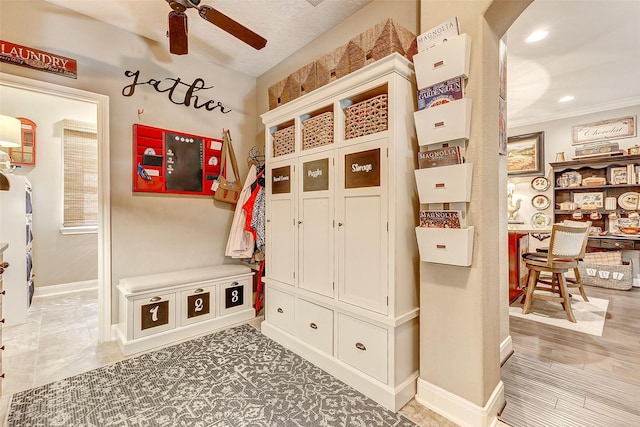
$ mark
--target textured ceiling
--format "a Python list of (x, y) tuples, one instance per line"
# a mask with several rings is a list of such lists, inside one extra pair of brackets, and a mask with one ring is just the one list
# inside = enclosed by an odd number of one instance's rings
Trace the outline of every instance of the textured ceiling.
[[(187, 10), (189, 35), (189, 55), (197, 55), (226, 68), (240, 71), (253, 76), (259, 76), (370, 2), (372, 0), (323, 0), (315, 7), (306, 0), (202, 0), (200, 5), (210, 5), (268, 40), (267, 46), (258, 51), (201, 18), (197, 10), (192, 8)], [(165, 0), (45, 0), (51, 3), (67, 8), (151, 39), (168, 46), (168, 40), (166, 36), (170, 6)]]
[[(508, 30), (508, 123), (511, 127), (640, 103), (640, 0), (535, 0)], [(269, 44), (258, 52), (199, 17), (195, 9), (188, 10), (190, 55), (199, 55), (226, 68), (237, 70), (253, 76), (259, 76), (371, 1), (367, 0), (325, 0), (315, 7), (306, 0), (202, 0), (202, 4), (211, 5), (266, 38)], [(168, 45), (166, 31), (169, 6), (165, 0), (46, 0)], [(531, 31), (541, 28), (550, 31), (547, 39), (535, 44), (528, 44), (523, 41)], [(576, 97), (572, 102), (559, 103), (558, 99), (569, 94)]]

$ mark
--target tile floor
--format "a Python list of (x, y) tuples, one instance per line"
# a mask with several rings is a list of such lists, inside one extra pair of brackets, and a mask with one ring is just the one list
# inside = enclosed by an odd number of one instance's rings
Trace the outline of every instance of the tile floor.
[[(3, 328), (2, 338), (5, 346), (2, 363), (6, 375), (0, 400), (0, 420), (4, 426), (11, 394), (61, 379), (125, 359), (115, 342), (98, 343), (97, 309), (97, 289), (48, 296), (34, 297), (27, 324)], [(412, 400), (400, 412), (420, 426), (431, 427), (447, 427), (456, 425)], [(261, 319), (257, 318), (254, 322), (254, 326), (259, 327)]]

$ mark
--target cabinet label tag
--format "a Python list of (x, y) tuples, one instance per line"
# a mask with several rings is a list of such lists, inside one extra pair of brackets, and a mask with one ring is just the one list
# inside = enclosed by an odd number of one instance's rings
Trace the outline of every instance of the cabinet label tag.
[(303, 192), (329, 190), (329, 159), (327, 158), (317, 160), (303, 163)]
[(380, 148), (371, 150), (349, 154), (345, 155), (345, 188), (356, 188), (380, 186)]

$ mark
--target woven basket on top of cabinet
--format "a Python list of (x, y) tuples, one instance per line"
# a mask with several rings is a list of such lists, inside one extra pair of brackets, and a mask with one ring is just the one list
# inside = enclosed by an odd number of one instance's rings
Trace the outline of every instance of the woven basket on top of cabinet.
[(273, 147), (274, 157), (280, 156), (294, 152), (295, 131), (294, 125), (292, 125), (278, 130), (273, 133)]
[(303, 124), (302, 133), (303, 145), (302, 149), (305, 150), (334, 143), (334, 119), (333, 112), (329, 111), (315, 116), (305, 120), (301, 123)]
[(345, 111), (345, 139), (349, 139), (384, 131), (388, 129), (388, 94), (382, 94), (349, 106)]

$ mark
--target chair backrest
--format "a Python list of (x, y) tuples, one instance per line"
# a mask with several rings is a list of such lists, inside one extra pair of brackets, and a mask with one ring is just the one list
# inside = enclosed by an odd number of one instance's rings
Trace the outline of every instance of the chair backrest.
[(547, 264), (551, 265), (554, 258), (580, 259), (584, 257), (591, 222), (584, 222), (579, 225), (553, 224), (548, 254)]
[(591, 221), (581, 221), (565, 220), (561, 223), (564, 225), (583, 228), (581, 227), (587, 227), (587, 232), (584, 237), (583, 246), (581, 252), (580, 259), (584, 258), (584, 256), (588, 242), (589, 233), (592, 223)]

